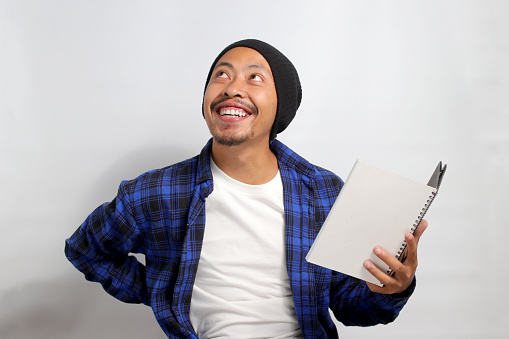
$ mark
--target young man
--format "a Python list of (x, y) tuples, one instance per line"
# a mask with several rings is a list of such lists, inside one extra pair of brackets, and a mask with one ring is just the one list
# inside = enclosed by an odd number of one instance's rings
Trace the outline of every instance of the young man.
[[(213, 63), (207, 79), (203, 102), (203, 114), (213, 137), (198, 156), (163, 169), (148, 172), (133, 180), (122, 182), (115, 200), (97, 208), (66, 242), (66, 256), (89, 280), (100, 282), (108, 293), (123, 301), (151, 306), (160, 325), (169, 338), (338, 338), (337, 331), (329, 313), (329, 307), (337, 319), (347, 325), (366, 326), (393, 321), (415, 288), (414, 276), (417, 264), (417, 241), (428, 224), (424, 221), (413, 235), (407, 234), (408, 256), (403, 264), (378, 247), (373, 251), (396, 272), (390, 278), (368, 261), (364, 263), (366, 268), (386, 286), (379, 287), (309, 263), (303, 260), (343, 185), (341, 179), (332, 173), (309, 163), (275, 139), (291, 122), (301, 101), (301, 89), (297, 72), (289, 60), (272, 46), (257, 40), (244, 40), (232, 44), (223, 50)], [(147, 259), (145, 267), (128, 253), (143, 253)]]

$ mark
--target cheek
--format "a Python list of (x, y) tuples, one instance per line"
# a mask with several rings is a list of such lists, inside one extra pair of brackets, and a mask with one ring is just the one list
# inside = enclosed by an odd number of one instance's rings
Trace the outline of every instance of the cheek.
[(277, 105), (278, 103), (277, 96), (274, 96), (272, 106), (275, 112), (276, 110), (277, 112)]
[(270, 111), (273, 112), (274, 118), (277, 110), (277, 103), (278, 105), (277, 95), (274, 94), (274, 95), (269, 96), (269, 100), (267, 100), (267, 105)]
[(277, 109), (277, 102), (278, 104), (276, 89), (274, 88), (268, 92), (268, 95), (266, 92), (266, 97), (267, 105), (270, 109), (274, 111), (274, 115)]
[(204, 95), (205, 99), (206, 98), (211, 102), (213, 101), (224, 92), (225, 85), (218, 82), (210, 82), (207, 86)]
[(265, 111), (266, 110), (274, 111), (277, 110), (277, 97), (276, 93), (272, 91), (268, 91), (264, 90), (265, 91), (253, 92), (251, 93), (251, 97), (253, 101), (258, 107), (259, 108), (263, 107)]
[(206, 112), (210, 111), (210, 105), (213, 101), (215, 97), (211, 88), (208, 86), (204, 94), (203, 103), (205, 113)]

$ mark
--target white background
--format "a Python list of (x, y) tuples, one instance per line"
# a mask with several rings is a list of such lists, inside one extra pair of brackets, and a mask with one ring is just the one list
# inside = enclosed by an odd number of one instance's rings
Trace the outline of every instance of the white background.
[(394, 324), (369, 328), (338, 327), (342, 338), (503, 338), (509, 337), (507, 252), (509, 172), (509, 2), (503, 1), (197, 1), (0, 1), (0, 273), (0, 338), (164, 338), (149, 307), (123, 304), (108, 296), (99, 285), (87, 282), (63, 256), (64, 241), (96, 206), (113, 198), (121, 180), (196, 155), (210, 137), (200, 111), (205, 77), (215, 56), (229, 43), (251, 36), (272, 43), (293, 61), (300, 74), (303, 88), (303, 101), (296, 118), (280, 139), (306, 158), (346, 178), (357, 157), (425, 183), (439, 159), (450, 166), (440, 192), (427, 216), (430, 224), (419, 247), (418, 289)]

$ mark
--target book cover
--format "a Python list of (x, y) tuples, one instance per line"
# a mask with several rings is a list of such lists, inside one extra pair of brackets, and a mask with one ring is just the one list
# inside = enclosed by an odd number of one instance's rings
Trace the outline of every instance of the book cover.
[(382, 286), (382, 284), (363, 267), (364, 261), (369, 259), (380, 269), (390, 274), (391, 270), (384, 262), (374, 255), (373, 250), (376, 246), (381, 246), (390, 254), (399, 259), (406, 245), (404, 238), (407, 232), (413, 232), (421, 220), (435, 196), (446, 168), (439, 164), (428, 185), (420, 183), (397, 174), (383, 170), (359, 160), (357, 160), (326, 220), (306, 257), (306, 261)]

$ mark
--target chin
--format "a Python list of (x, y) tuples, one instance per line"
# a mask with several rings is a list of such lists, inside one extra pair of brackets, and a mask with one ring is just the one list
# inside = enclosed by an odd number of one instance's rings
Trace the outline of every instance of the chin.
[(213, 136), (214, 141), (218, 144), (221, 145), (230, 147), (237, 146), (241, 145), (245, 143), (249, 140), (247, 136), (241, 137), (237, 137), (227, 136), (229, 137), (221, 136)]
[(216, 143), (223, 146), (233, 147), (234, 146), (238, 146), (247, 143), (253, 137), (252, 133), (212, 133), (213, 138)]

